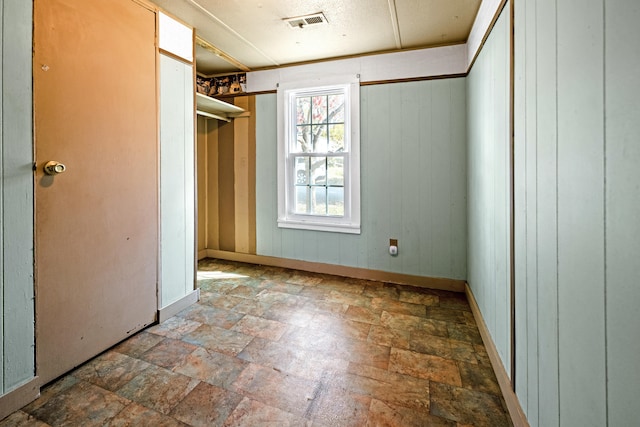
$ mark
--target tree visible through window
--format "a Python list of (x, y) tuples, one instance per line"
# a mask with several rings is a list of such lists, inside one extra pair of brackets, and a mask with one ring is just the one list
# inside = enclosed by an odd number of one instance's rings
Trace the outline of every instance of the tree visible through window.
[(353, 233), (360, 233), (359, 150), (359, 83), (358, 79), (341, 77), (341, 81), (315, 87), (293, 84), (280, 86), (278, 90), (279, 133), (278, 178), (278, 225), (282, 227)]
[(345, 211), (344, 207), (345, 129), (345, 93), (334, 93), (318, 95), (304, 95), (296, 97), (296, 141), (290, 152), (294, 162), (295, 184), (295, 213), (334, 216), (344, 216)]

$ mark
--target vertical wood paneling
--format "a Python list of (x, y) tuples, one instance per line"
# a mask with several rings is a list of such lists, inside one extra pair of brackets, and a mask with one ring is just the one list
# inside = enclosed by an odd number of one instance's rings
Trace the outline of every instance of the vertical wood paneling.
[(514, 265), (515, 271), (515, 332), (516, 336), (515, 359), (516, 370), (515, 375), (515, 390), (522, 408), (528, 416), (531, 411), (527, 404), (528, 394), (528, 369), (522, 369), (529, 364), (527, 332), (530, 327), (527, 315), (527, 303), (526, 292), (528, 284), (525, 272), (527, 267), (526, 234), (526, 223), (529, 212), (526, 207), (526, 143), (527, 103), (526, 82), (529, 77), (527, 73), (527, 60), (526, 39), (531, 36), (535, 27), (526, 23), (526, 6), (530, 3), (515, 2), (514, 7), (514, 50), (519, 53), (514, 65), (514, 197), (515, 207), (514, 214), (515, 226), (514, 233), (515, 255)]
[[(410, 176), (415, 173), (402, 164), (403, 154), (406, 150), (405, 145), (406, 132), (403, 128), (403, 109), (404, 103), (402, 86), (389, 86), (386, 101), (386, 117), (377, 116), (373, 119), (385, 124), (384, 132), (386, 140), (386, 147), (387, 155), (384, 159), (385, 164), (379, 172), (385, 180), (384, 184), (378, 197), (386, 197), (387, 201), (382, 218), (382, 227), (380, 233), (376, 236), (379, 242), (380, 251), (376, 254), (386, 266), (383, 270), (402, 271), (403, 261), (408, 257), (393, 257), (388, 254), (389, 238), (398, 238), (400, 245), (404, 240), (402, 218), (404, 207), (402, 195), (402, 181), (403, 173)], [(378, 200), (377, 211), (382, 211), (382, 200)]]
[[(464, 206), (466, 198), (465, 123), (465, 79), (444, 79), (444, 80), (365, 86), (361, 88), (361, 169), (362, 233), (358, 235), (277, 229), (276, 208), (272, 204), (276, 199), (276, 98), (272, 95), (257, 95), (257, 117), (257, 213), (256, 224), (257, 250), (259, 255), (275, 256), (424, 276), (434, 276), (460, 279), (465, 277), (466, 217)], [(392, 258), (388, 253), (389, 238), (399, 239), (400, 255)]]
[(363, 223), (363, 234), (370, 233), (368, 256), (368, 267), (377, 266), (382, 270), (392, 269), (390, 257), (385, 249), (388, 245), (389, 233), (396, 234), (400, 231), (390, 224), (390, 207), (398, 205), (399, 199), (397, 194), (393, 194), (390, 179), (392, 172), (390, 168), (398, 173), (398, 169), (386, 161), (391, 157), (392, 145), (399, 137), (390, 132), (390, 114), (394, 105), (390, 99), (394, 92), (395, 87), (390, 85), (381, 85), (361, 88), (361, 98), (368, 98), (368, 107), (367, 114), (369, 126), (366, 140), (361, 140), (361, 152), (367, 154), (367, 162), (362, 164), (361, 175), (361, 182), (366, 182), (369, 188), (367, 192), (362, 192), (362, 200), (370, 214), (370, 224)]
[[(521, 143), (527, 148), (517, 152), (516, 161), (527, 165), (526, 176), (520, 175), (518, 191), (528, 196), (516, 195), (522, 202), (516, 216), (533, 225), (536, 235), (524, 234), (526, 226), (520, 225), (517, 235), (528, 244), (522, 246), (518, 258), (518, 288), (523, 287), (537, 300), (519, 300), (517, 324), (526, 323), (526, 329), (518, 328), (518, 348), (519, 359), (536, 366), (527, 376), (518, 377), (518, 398), (528, 403), (527, 414), (531, 425), (549, 426), (558, 425), (633, 425), (637, 423), (636, 397), (640, 389), (640, 376), (636, 367), (640, 348), (636, 338), (639, 293), (636, 266), (640, 253), (640, 229), (637, 218), (640, 201), (638, 164), (640, 153), (637, 142), (640, 135), (637, 72), (640, 62), (640, 48), (635, 42), (640, 36), (636, 23), (640, 16), (640, 5), (631, 0), (574, 2), (545, 0), (533, 8), (516, 9), (516, 41), (534, 47), (515, 57), (520, 79), (516, 115), (516, 144)], [(523, 131), (535, 127), (535, 133), (523, 135)], [(537, 342), (526, 337), (536, 334)]]
[(451, 103), (450, 83), (445, 80), (435, 80), (432, 86), (433, 100), (438, 100), (436, 104), (432, 106), (432, 117), (433, 123), (438, 125), (432, 127), (431, 142), (431, 162), (430, 167), (432, 175), (431, 187), (432, 199), (438, 201), (438, 206), (435, 206), (431, 213), (432, 240), (439, 248), (432, 247), (430, 254), (433, 261), (434, 275), (442, 278), (450, 267), (450, 258), (452, 254), (451, 239), (450, 209), (451, 201), (451, 184), (449, 178), (450, 165), (451, 159), (450, 155), (451, 137), (451, 117), (450, 113)]
[[(603, 80), (603, 0), (558, 2), (558, 221), (559, 225), (558, 238), (559, 321), (560, 425), (602, 426), (606, 424), (605, 334), (604, 327), (604, 261)], [(578, 8), (580, 12), (580, 19), (575, 19)]]
[(536, 278), (531, 278), (530, 283), (538, 283), (536, 295), (537, 299), (531, 303), (531, 311), (535, 310), (535, 315), (532, 319), (531, 328), (535, 333), (538, 342), (531, 342), (530, 365), (536, 365), (536, 376), (531, 376), (530, 388), (532, 397), (529, 404), (538, 409), (530, 414), (530, 423), (545, 426), (559, 425), (558, 342), (558, 297), (557, 258), (558, 254), (557, 241), (557, 190), (558, 186), (557, 167), (557, 156), (558, 142), (556, 124), (557, 118), (556, 83), (556, 7), (555, 0), (538, 1), (535, 15), (539, 23), (545, 25), (544, 30), (536, 32), (535, 73), (537, 81), (534, 99), (535, 116), (531, 123), (537, 126), (536, 161), (536, 210), (530, 210), (531, 217), (538, 221), (537, 233), (535, 237), (536, 247), (536, 257), (531, 261), (537, 261)]
[(2, 100), (0, 108), (0, 174), (2, 178), (0, 186), (0, 294), (2, 301), (0, 311), (0, 395), (5, 394), (33, 377), (35, 369), (34, 350), (33, 215), (33, 185), (31, 165), (33, 161), (31, 61), (32, 45), (32, 2), (11, 0), (2, 2), (0, 6), (0, 33), (2, 37), (0, 45), (2, 64), (0, 74), (0, 92)]
[(198, 116), (197, 119), (197, 201), (197, 248), (199, 253), (207, 248), (207, 222), (208, 212), (207, 205), (208, 189), (207, 170), (208, 162), (207, 141), (208, 127), (207, 125), (208, 119), (202, 116)]
[(468, 160), (468, 253), (469, 267), (468, 282), (473, 292), (505, 368), (509, 370), (511, 353), (510, 290), (510, 268), (509, 264), (510, 234), (509, 222), (510, 214), (510, 161), (509, 152), (510, 136), (509, 109), (510, 105), (509, 76), (509, 9), (507, 5), (494, 26), (467, 79)]
[[(524, 130), (526, 139), (525, 152), (525, 185), (526, 219), (524, 223), (526, 240), (525, 248), (527, 256), (527, 262), (523, 271), (519, 273), (524, 275), (527, 283), (538, 283), (537, 238), (538, 227), (537, 208), (537, 180), (538, 166), (536, 154), (538, 141), (537, 134), (538, 130), (536, 118), (538, 113), (537, 96), (538, 79), (537, 74), (538, 70), (537, 61), (537, 34), (535, 30), (537, 21), (537, 5), (533, 2), (526, 2), (526, 10), (527, 28), (533, 28), (532, 36), (525, 39), (525, 50), (534, 59), (526, 64), (527, 79), (525, 83), (525, 91), (527, 100), (526, 111), (527, 122)], [(522, 318), (526, 318), (527, 331), (525, 337), (518, 338), (526, 341), (528, 351), (527, 364), (516, 367), (526, 372), (527, 378), (526, 407), (532, 409), (527, 412), (531, 423), (537, 424), (538, 414), (538, 399), (539, 395), (538, 380), (538, 286), (530, 286), (519, 291), (525, 294), (527, 304), (519, 314), (516, 323)]]
[(234, 160), (235, 156), (234, 133), (234, 123), (218, 123), (218, 165), (219, 217), (219, 245), (221, 250), (230, 251), (235, 251), (235, 230), (236, 226), (235, 215), (235, 203)]
[(202, 118), (206, 122), (207, 166), (207, 175), (206, 179), (207, 194), (206, 198), (207, 208), (207, 238), (206, 249), (220, 249), (219, 244), (219, 191), (218, 178), (219, 164), (218, 121)]
[[(432, 131), (434, 124), (433, 113), (433, 109), (438, 108), (438, 104), (434, 106), (433, 85), (425, 85), (421, 94), (421, 101), (419, 105), (419, 116), (416, 126), (419, 130), (420, 143), (419, 148), (417, 153), (420, 159), (423, 183), (419, 200), (419, 213), (416, 218), (416, 222), (422, 225), (422, 233), (419, 234), (419, 249), (421, 254), (430, 254), (434, 249), (434, 245), (437, 243), (434, 238), (434, 225), (432, 219), (432, 213), (436, 208), (431, 201), (434, 199), (433, 194), (433, 182), (435, 177), (432, 167), (432, 163), (436, 161), (433, 156)], [(435, 271), (433, 258), (429, 256), (421, 256), (419, 260), (425, 270), (430, 271)], [(466, 205), (463, 210), (466, 223)], [(460, 170), (467, 170), (465, 167)], [(404, 251), (401, 246), (400, 250)], [(466, 271), (466, 263), (464, 268)], [(426, 141), (429, 143), (422, 143)]]
[[(448, 260), (451, 271), (466, 271), (467, 265), (467, 171), (466, 163), (467, 145), (467, 126), (460, 126), (460, 122), (467, 124), (466, 108), (460, 111), (452, 107), (449, 112), (450, 135), (453, 142), (450, 146), (450, 167), (448, 173), (448, 179), (451, 187), (449, 212), (450, 218), (450, 224), (451, 252)], [(451, 104), (455, 106), (462, 105), (467, 106), (466, 85), (450, 85)], [(426, 94), (423, 99), (429, 98)]]
[(638, 261), (640, 257), (640, 223), (637, 216), (640, 211), (640, 120), (638, 72), (640, 68), (640, 25), (640, 3), (634, 0), (606, 1), (605, 18), (605, 76), (606, 94), (605, 98), (606, 178), (606, 306), (608, 409), (608, 425), (613, 426), (633, 425), (638, 423), (637, 397), (640, 391), (640, 371), (637, 366), (640, 352), (640, 341), (638, 337), (638, 320), (640, 316), (640, 287), (638, 283)]
[[(249, 117), (239, 117), (232, 121), (234, 132), (234, 139), (233, 143), (234, 147), (233, 173), (234, 193), (235, 241), (235, 251), (242, 253), (249, 253), (250, 241), (250, 228), (249, 223), (251, 219), (249, 213), (250, 208), (249, 199), (251, 192), (249, 186), (249, 140), (248, 136), (249, 124)], [(235, 99), (235, 104), (246, 110), (248, 109), (248, 97), (239, 97)]]
[(494, 201), (496, 208), (493, 215), (494, 225), (494, 239), (496, 243), (494, 247), (494, 259), (499, 260), (495, 265), (495, 270), (496, 283), (501, 284), (495, 288), (495, 305), (496, 309), (495, 330), (495, 342), (504, 352), (505, 365), (510, 366), (511, 353), (510, 348), (510, 337), (511, 322), (504, 319), (510, 319), (510, 285), (502, 286), (510, 283), (510, 275), (509, 254), (511, 237), (509, 228), (510, 218), (510, 149), (509, 121), (510, 95), (509, 89), (510, 69), (510, 42), (509, 31), (510, 27), (509, 4), (507, 3), (500, 18), (496, 23), (495, 29), (500, 36), (494, 42), (492, 52), (493, 59), (492, 86), (493, 93), (497, 95), (493, 99), (494, 114), (492, 129), (495, 142), (493, 156), (494, 172), (493, 183)]
[[(400, 88), (401, 108), (401, 118), (402, 158), (401, 163), (405, 166), (396, 172), (400, 174), (400, 196), (402, 203), (401, 215), (399, 221), (402, 228), (400, 234), (394, 237), (399, 239), (399, 247), (408, 253), (420, 253), (420, 240), (421, 234), (414, 231), (420, 229), (419, 216), (415, 214), (419, 212), (420, 198), (414, 196), (416, 188), (412, 179), (412, 174), (405, 171), (421, 170), (425, 172), (427, 168), (423, 165), (424, 159), (415, 154), (419, 153), (420, 143), (420, 128), (416, 125), (420, 120), (420, 98), (409, 96), (410, 87), (404, 86)], [(398, 257), (402, 262), (402, 269), (406, 271), (415, 271), (419, 269), (420, 258), (415, 257)]]
[(276, 177), (275, 170), (263, 165), (275, 165), (277, 161), (277, 143), (276, 94), (256, 95), (256, 208), (256, 230), (257, 234), (256, 245), (257, 254), (272, 254), (272, 256), (281, 257), (281, 251), (280, 234), (276, 235), (273, 225), (277, 220), (277, 194)]
[(193, 288), (195, 236), (194, 220), (195, 216), (195, 164), (193, 95), (194, 91), (193, 72), (192, 66), (165, 55), (160, 55), (160, 101), (161, 120), (160, 157), (161, 255), (161, 277), (160, 308), (166, 307), (189, 293)]
[[(4, 228), (4, 151), (4, 126), (0, 126), (0, 222), (0, 297), (2, 302), (0, 305), (0, 367), (2, 368), (0, 372), (0, 395), (4, 394), (5, 390), (4, 384), (5, 372), (4, 352), (5, 342), (4, 333), (5, 329), (4, 325), (5, 321), (4, 307), (5, 295), (4, 272), (4, 237), (5, 233)], [(5, 60), (4, 49), (4, 41), (0, 45), (0, 57), (2, 62), (0, 62), (0, 94), (2, 101), (0, 104), (0, 117), (2, 117), (2, 124), (6, 123), (4, 119), (4, 72), (3, 74)], [(0, 7), (0, 35), (2, 35), (2, 41), (6, 40), (4, 20), (4, 7)]]
[(248, 145), (248, 206), (248, 212), (249, 222), (248, 226), (249, 240), (249, 253), (256, 254), (256, 165), (256, 120), (255, 113), (256, 109), (255, 100), (255, 96), (249, 96), (247, 102), (247, 111), (251, 112), (247, 131)]

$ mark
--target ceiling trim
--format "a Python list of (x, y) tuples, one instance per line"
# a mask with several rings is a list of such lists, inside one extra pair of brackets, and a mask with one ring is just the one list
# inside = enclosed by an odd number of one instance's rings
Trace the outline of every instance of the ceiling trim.
[(272, 58), (228, 25), (203, 6), (194, 0), (188, 0), (192, 5), (201, 11), (210, 18), (217, 23), (241, 41), (261, 55), (275, 66), (279, 66), (282, 65)]
[(249, 67), (239, 61), (218, 48), (202, 38), (197, 35), (195, 39), (196, 44), (209, 51), (241, 70), (246, 72), (251, 71)]
[(467, 69), (470, 70), (476, 58), (499, 16), (506, 4), (506, 0), (483, 0), (477, 13), (471, 31), (467, 40)]
[(408, 79), (435, 76), (458, 76), (466, 73), (466, 44), (459, 44), (444, 47), (413, 50), (407, 50), (385, 54), (371, 55), (313, 63), (302, 65), (255, 71), (247, 73), (247, 92), (254, 92), (270, 91), (276, 88), (278, 83), (287, 81), (293, 78), (302, 79), (306, 77), (313, 78), (313, 76), (336, 74), (339, 69), (341, 74), (349, 73), (360, 74), (360, 83)]
[(396, 5), (395, 0), (388, 0), (389, 11), (391, 16), (391, 22), (393, 29), (396, 46), (397, 49), (402, 49), (401, 35), (400, 35), (398, 19)]

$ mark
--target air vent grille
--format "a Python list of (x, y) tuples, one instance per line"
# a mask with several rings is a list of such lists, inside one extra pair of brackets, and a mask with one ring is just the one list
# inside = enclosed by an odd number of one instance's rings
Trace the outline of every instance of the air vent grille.
[(285, 18), (284, 21), (288, 23), (291, 28), (295, 29), (299, 29), (307, 27), (307, 26), (323, 24), (327, 24), (328, 22), (326, 18), (322, 12), (319, 13), (291, 18)]

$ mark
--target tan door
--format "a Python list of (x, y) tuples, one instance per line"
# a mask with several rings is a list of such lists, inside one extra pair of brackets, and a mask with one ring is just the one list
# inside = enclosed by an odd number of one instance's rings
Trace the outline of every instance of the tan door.
[[(155, 14), (132, 0), (34, 0), (34, 88), (36, 179), (36, 331), (37, 373), (44, 384), (92, 357), (154, 321), (157, 310), (157, 244), (158, 240), (157, 133), (155, 58)], [(47, 161), (58, 161), (67, 167), (63, 173), (51, 176), (44, 173), (43, 167)]]

